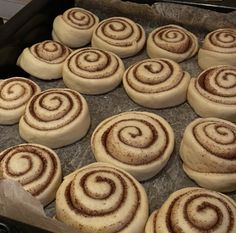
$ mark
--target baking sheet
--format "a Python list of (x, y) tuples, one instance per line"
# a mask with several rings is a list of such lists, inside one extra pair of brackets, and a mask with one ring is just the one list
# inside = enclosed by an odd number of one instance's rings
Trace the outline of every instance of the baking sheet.
[[(147, 111), (155, 113), (165, 118), (171, 125), (175, 133), (176, 142), (174, 151), (167, 165), (161, 172), (151, 179), (142, 183), (146, 190), (149, 200), (150, 212), (161, 206), (171, 193), (184, 187), (197, 186), (183, 173), (182, 164), (178, 153), (183, 132), (186, 126), (197, 117), (191, 108), (187, 103), (171, 108), (156, 110), (141, 107), (133, 102), (126, 94), (121, 83), (121, 85), (114, 90), (106, 94), (95, 96), (83, 95), (88, 103), (92, 120), (92, 123), (89, 131), (85, 138), (71, 145), (55, 150), (59, 155), (61, 162), (64, 176), (74, 171), (76, 168), (81, 167), (95, 161), (90, 145), (90, 141), (91, 135), (96, 126), (103, 120), (110, 116), (127, 111)], [(175, 23), (181, 25), (190, 30), (199, 37), (200, 44), (207, 32), (220, 27), (235, 27), (236, 21), (235, 12), (227, 14), (223, 14), (188, 6), (181, 6), (174, 4), (157, 3), (152, 6), (125, 2), (118, 0), (77, 0), (76, 5), (90, 10), (96, 14), (102, 19), (112, 16), (125, 16), (134, 20), (142, 25), (147, 33), (154, 29), (155, 27), (170, 23)], [(0, 150), (25, 142), (20, 137), (18, 131), (18, 124), (11, 126), (0, 126)], [(194, 77), (200, 72), (197, 62), (197, 58), (195, 57), (180, 64), (183, 69), (187, 71)], [(39, 84), (43, 90), (56, 87), (65, 87), (62, 80), (52, 81), (43, 81), (33, 78), (31, 79)], [(144, 48), (139, 54), (131, 58), (123, 59), (126, 68), (138, 61), (148, 58)], [(45, 208), (47, 215), (51, 216), (55, 216), (55, 202)], [(236, 192), (228, 194), (236, 200)]]

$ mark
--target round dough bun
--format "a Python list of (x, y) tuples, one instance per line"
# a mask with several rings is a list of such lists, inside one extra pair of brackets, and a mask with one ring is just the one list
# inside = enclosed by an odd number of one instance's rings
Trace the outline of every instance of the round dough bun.
[(148, 200), (145, 190), (140, 183), (134, 179), (131, 175), (120, 169), (105, 163), (94, 163), (77, 170), (66, 177), (57, 192), (56, 199), (56, 218), (61, 221), (77, 229), (82, 233), (104, 232), (109, 233), (117, 232), (136, 233), (143, 233), (144, 231), (145, 224), (148, 218)]
[(147, 53), (150, 58), (165, 58), (173, 60), (177, 62), (181, 62), (186, 60), (192, 57), (197, 53), (199, 46), (197, 37), (192, 33), (182, 27), (175, 25), (166, 25), (157, 28), (150, 33), (147, 40)]
[(218, 29), (206, 35), (202, 46), (199, 50), (198, 57), (198, 63), (201, 69), (206, 69), (214, 66), (221, 65), (225, 65), (236, 66), (236, 29), (230, 28), (221, 28), (223, 29)]
[(62, 44), (55, 41), (47, 40), (33, 45), (29, 48), (25, 48), (19, 57), (17, 61), (17, 65), (21, 67), (25, 71), (29, 74), (37, 78), (44, 80), (49, 80), (58, 79), (62, 77), (62, 67), (64, 62), (68, 56), (72, 52), (69, 48)]
[(236, 125), (228, 121), (216, 118), (199, 118), (190, 123), (185, 130), (180, 149), (180, 155), (183, 161), (183, 167), (188, 176), (197, 182), (202, 187), (221, 192), (230, 192), (236, 190)]
[(228, 66), (217, 66), (208, 69), (199, 74), (198, 78), (193, 78), (190, 82), (188, 89), (187, 95), (187, 99), (189, 103), (197, 114), (202, 117), (215, 117), (225, 119), (231, 121), (236, 122), (236, 67)]
[(140, 105), (145, 107), (157, 109), (170, 107), (178, 105), (186, 101), (187, 95), (187, 91), (190, 79), (190, 76), (188, 72), (183, 71), (181, 67), (175, 62), (171, 60), (167, 59), (147, 59), (136, 63), (128, 68), (125, 73), (123, 77), (123, 85), (129, 97), (135, 102)]
[(13, 77), (3, 80), (0, 81), (0, 124), (5, 125), (11, 125), (16, 123), (19, 122), (20, 118), (24, 113), (25, 109), (25, 107), (27, 103), (33, 95), (40, 93), (41, 91), (40, 87), (34, 82), (28, 79), (21, 77)]
[(84, 48), (75, 51), (70, 55), (64, 64), (63, 69), (63, 80), (66, 86), (81, 93), (86, 94), (94, 95), (98, 94), (102, 94), (110, 91), (117, 87), (120, 83), (122, 79), (125, 69), (124, 65), (121, 59), (116, 55), (110, 52), (94, 48)]
[(90, 43), (92, 36), (92, 34), (95, 28), (98, 24), (99, 23), (99, 19), (96, 15), (91, 12), (81, 8), (75, 7), (74, 7), (67, 10), (61, 15), (59, 15), (54, 19), (53, 26), (52, 36), (53, 40), (58, 41), (66, 45), (71, 48), (78, 48), (86, 45)]
[(125, 112), (106, 119), (99, 124), (94, 131), (91, 140), (91, 148), (97, 161), (110, 163), (128, 172), (139, 180), (146, 180), (157, 174), (167, 163), (174, 149), (174, 134), (172, 128), (166, 120), (156, 114), (145, 112)]
[(3, 178), (10, 179), (14, 180), (20, 183), (26, 191), (36, 198), (45, 206), (51, 202), (55, 199), (56, 192), (59, 187), (61, 182), (61, 178), (62, 174), (60, 161), (58, 155), (52, 150), (44, 146), (37, 144), (20, 144), (6, 149), (0, 153), (0, 164), (1, 174)]
[(27, 103), (25, 114), (20, 118), (19, 129), (20, 135), (25, 141), (41, 144), (53, 148), (59, 148), (74, 143), (86, 135), (90, 125), (90, 116), (86, 100), (77, 92), (69, 89), (59, 88), (46, 90), (35, 96)]
[(151, 215), (145, 227), (145, 233), (201, 233), (205, 232), (218, 233), (236, 233), (236, 208), (234, 200), (220, 193), (219, 193), (205, 189), (191, 187), (181, 189), (173, 193), (169, 197), (164, 203), (159, 210), (155, 210)]
[(146, 37), (145, 32), (141, 25), (137, 24), (133, 21), (127, 18), (123, 17), (113, 17), (104, 20), (100, 22), (93, 33), (91, 44), (92, 42), (92, 47), (96, 47), (102, 49), (110, 51), (118, 55), (119, 57), (124, 58), (132, 56), (138, 53), (143, 47), (146, 41)]

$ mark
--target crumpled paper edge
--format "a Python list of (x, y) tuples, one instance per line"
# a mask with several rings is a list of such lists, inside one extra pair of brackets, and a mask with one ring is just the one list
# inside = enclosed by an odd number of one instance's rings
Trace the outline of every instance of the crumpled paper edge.
[(75, 0), (75, 5), (92, 11), (99, 14), (99, 10), (102, 9), (102, 13), (107, 15), (108, 17), (115, 16), (125, 16), (143, 23), (143, 24), (152, 22), (152, 23), (157, 25), (174, 24), (185, 26), (193, 27), (197, 30), (203, 30), (210, 31), (225, 27), (236, 27), (235, 21), (231, 20), (236, 13), (222, 13), (197, 7), (172, 3), (157, 2), (152, 5), (136, 3), (127, 1), (115, 0)]
[(50, 218), (46, 216), (42, 205), (39, 200), (33, 197), (30, 193), (26, 192), (23, 188), (18, 182), (8, 179), (0, 179), (0, 215), (21, 222), (52, 232), (59, 233), (63, 233), (67, 232), (70, 233), (78, 233), (80, 232), (55, 219)]

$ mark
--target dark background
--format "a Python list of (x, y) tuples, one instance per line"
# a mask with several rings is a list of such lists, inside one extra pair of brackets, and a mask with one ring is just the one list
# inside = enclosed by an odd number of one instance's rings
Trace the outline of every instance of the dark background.
[[(15, 65), (19, 55), (24, 48), (33, 44), (51, 37), (52, 24), (53, 20), (56, 16), (74, 5), (74, 0), (33, 0), (5, 24), (4, 25), (2, 19), (0, 19), (0, 78), (4, 79), (13, 76), (24, 76), (25, 72)], [(184, 0), (160, 0), (157, 2), (177, 2), (191, 5), (195, 5), (209, 9), (216, 10), (222, 12), (229, 12), (236, 8), (236, 4), (234, 0), (214, 1), (209, 0), (209, 1), (204, 0), (200, 1), (194, 0), (190, 1)], [(129, 0), (134, 2), (151, 4), (158, 1), (152, 0)]]
[[(25, 72), (15, 65), (19, 55), (23, 49), (37, 42), (50, 38), (52, 29), (52, 22), (55, 17), (74, 5), (74, 0), (34, 0), (30, 3), (5, 24), (4, 25), (0, 18), (0, 78), (7, 78), (13, 76), (24, 76)], [(41, 230), (0, 216), (0, 233), (43, 233), (48, 231)], [(222, 12), (228, 12), (236, 9), (236, 5), (235, 1), (210, 1), (209, 2), (204, 1), (204, 4), (199, 7), (215, 10)], [(146, 3), (151, 4), (155, 2), (154, 0), (147, 1), (139, 0), (132, 0), (133, 2)], [(182, 3), (184, 2), (191, 5), (199, 4), (200, 1), (178, 1)], [(177, 2), (177, 0), (161, 0), (164, 2)], [(214, 4), (210, 7), (209, 3)]]

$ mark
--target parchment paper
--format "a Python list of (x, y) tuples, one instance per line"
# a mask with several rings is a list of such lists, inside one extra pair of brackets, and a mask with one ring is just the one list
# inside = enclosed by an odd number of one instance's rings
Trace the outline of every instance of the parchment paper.
[[(174, 151), (167, 165), (161, 172), (151, 179), (142, 183), (146, 190), (149, 200), (150, 212), (161, 206), (171, 193), (184, 187), (196, 186), (196, 184), (187, 177), (183, 171), (181, 162), (178, 152), (184, 129), (189, 123), (197, 117), (187, 102), (183, 104), (172, 108), (158, 110), (148, 109), (135, 104), (126, 94), (121, 84), (118, 88), (104, 95), (92, 96), (84, 95), (88, 103), (92, 120), (92, 123), (89, 131), (85, 138), (69, 146), (56, 150), (61, 160), (64, 176), (74, 171), (77, 167), (81, 167), (95, 161), (90, 145), (90, 141), (91, 135), (96, 126), (103, 120), (108, 117), (126, 111), (147, 111), (156, 113), (163, 117), (170, 123), (174, 130), (176, 141)], [(181, 25), (195, 33), (199, 39), (200, 44), (207, 32), (222, 27), (236, 27), (236, 12), (224, 14), (189, 6), (181, 6), (174, 4), (157, 3), (152, 6), (120, 1), (121, 0), (76, 0), (76, 5), (83, 8), (90, 10), (96, 14), (102, 19), (112, 16), (125, 16), (130, 18), (141, 24), (144, 27), (147, 34), (156, 27), (166, 24), (173, 23)], [(20, 137), (18, 131), (18, 124), (11, 126), (0, 126), (0, 150), (25, 142)], [(196, 57), (191, 59), (180, 64), (184, 70), (188, 71), (193, 78), (201, 71), (198, 66)], [(42, 90), (54, 87), (65, 87), (62, 80), (46, 82), (33, 78), (32, 79), (41, 86)], [(144, 48), (139, 54), (131, 58), (123, 59), (126, 67), (147, 57), (145, 50)], [(52, 203), (45, 209), (48, 216), (55, 216), (55, 203)], [(236, 192), (227, 194), (236, 200)], [(0, 194), (1, 201), (6, 197)], [(11, 213), (5, 210), (6, 214)], [(0, 204), (4, 206), (4, 201)], [(2, 184), (0, 182), (0, 191)], [(10, 184), (12, 189), (14, 185)], [(21, 206), (22, 210), (25, 207)], [(43, 213), (41, 208), (40, 213)], [(31, 223), (36, 225), (36, 222)], [(67, 230), (66, 232), (73, 232)]]
[(40, 202), (23, 189), (21, 185), (17, 182), (12, 180), (6, 179), (0, 179), (0, 211), (1, 215), (13, 219), (26, 223), (33, 225), (33, 226), (41, 228), (51, 232), (62, 233), (68, 232), (73, 233), (79, 233), (79, 232), (64, 224), (54, 219), (50, 218), (46, 216), (43, 208)]

